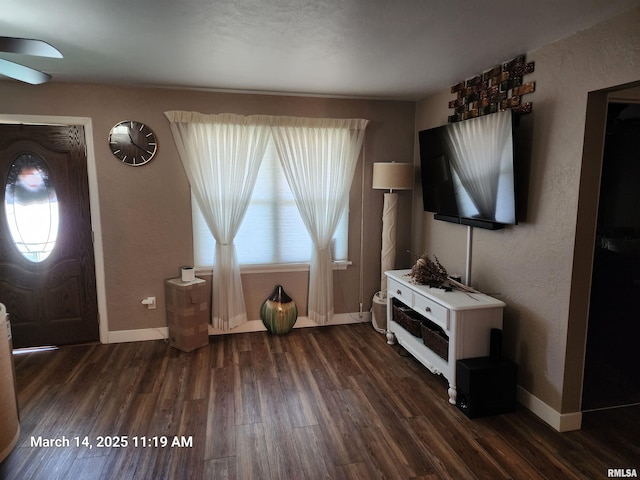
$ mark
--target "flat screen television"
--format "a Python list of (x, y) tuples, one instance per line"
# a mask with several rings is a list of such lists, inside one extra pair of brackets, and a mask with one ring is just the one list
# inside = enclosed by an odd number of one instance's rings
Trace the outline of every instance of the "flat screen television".
[(516, 206), (513, 117), (511, 110), (507, 110), (426, 130), (419, 132), (422, 186), (424, 210), (435, 214), (436, 219), (488, 229), (497, 229), (516, 224)]

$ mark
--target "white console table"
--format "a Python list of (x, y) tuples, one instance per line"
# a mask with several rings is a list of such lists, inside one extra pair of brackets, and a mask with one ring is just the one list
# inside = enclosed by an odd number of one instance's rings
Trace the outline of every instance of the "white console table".
[[(449, 382), (449, 402), (456, 405), (456, 360), (461, 359), (488, 356), (490, 352), (490, 329), (495, 328), (502, 329), (504, 303), (487, 295), (479, 293), (469, 293), (458, 290), (449, 291), (411, 283), (411, 277), (407, 276), (410, 270), (385, 271), (388, 283), (387, 323), (388, 327), (387, 337), (390, 344), (397, 342), (433, 373), (443, 375)], [(448, 358), (445, 360), (426, 346), (421, 338), (414, 336), (393, 320), (393, 298), (442, 328), (448, 337)]]

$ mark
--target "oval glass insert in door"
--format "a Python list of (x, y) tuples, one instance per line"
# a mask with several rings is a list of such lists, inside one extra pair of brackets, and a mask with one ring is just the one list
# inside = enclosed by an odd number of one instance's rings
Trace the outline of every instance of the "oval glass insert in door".
[(49, 171), (43, 160), (33, 153), (26, 153), (20, 155), (14, 162), (9, 171), (5, 189), (5, 209), (9, 229), (13, 241), (20, 254), (29, 261), (36, 263), (44, 261), (54, 249), (58, 234), (59, 220), (59, 212), (56, 192), (50, 181)]

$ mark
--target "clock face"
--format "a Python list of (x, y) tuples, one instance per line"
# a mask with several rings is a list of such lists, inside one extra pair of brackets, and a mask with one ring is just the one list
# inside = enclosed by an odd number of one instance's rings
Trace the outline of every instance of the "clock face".
[(125, 164), (133, 166), (140, 166), (149, 162), (155, 155), (157, 151), (157, 141), (154, 132), (146, 125), (140, 122), (134, 121), (125, 121), (117, 124), (111, 129), (109, 137), (109, 145), (113, 154)]

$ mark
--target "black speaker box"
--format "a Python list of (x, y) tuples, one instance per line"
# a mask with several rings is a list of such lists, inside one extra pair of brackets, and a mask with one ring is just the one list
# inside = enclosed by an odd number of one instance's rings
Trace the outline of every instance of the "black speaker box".
[(516, 408), (517, 384), (517, 367), (515, 363), (503, 358), (496, 360), (490, 357), (481, 357), (477, 358), (457, 360), (456, 371), (457, 406), (466, 416), (470, 418), (514, 412)]

